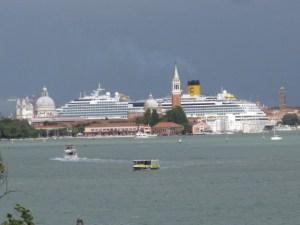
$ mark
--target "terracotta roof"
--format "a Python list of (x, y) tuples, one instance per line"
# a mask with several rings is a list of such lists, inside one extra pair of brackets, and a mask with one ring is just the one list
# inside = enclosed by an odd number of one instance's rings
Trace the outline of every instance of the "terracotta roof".
[(34, 126), (35, 129), (44, 130), (58, 129), (62, 129), (66, 128), (66, 126), (58, 125), (40, 125), (38, 126)]
[(138, 126), (134, 123), (104, 123), (100, 124), (92, 124), (86, 127), (86, 128), (99, 127), (124, 127), (133, 126), (137, 127)]
[(183, 128), (183, 126), (175, 123), (173, 122), (160, 122), (153, 127), (155, 128)]

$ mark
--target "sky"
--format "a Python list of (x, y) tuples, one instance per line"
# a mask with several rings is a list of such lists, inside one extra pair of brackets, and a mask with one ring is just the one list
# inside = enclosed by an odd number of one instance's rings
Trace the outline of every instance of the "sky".
[(299, 96), (300, 72), (300, 0), (118, 0), (0, 0), (0, 113), (5, 114), (14, 112), (15, 103), (6, 100), (24, 96), (39, 96), (43, 85), (47, 86), (50, 95), (55, 101), (57, 106), (61, 106), (68, 101), (78, 97), (80, 92), (88, 93), (97, 87), (98, 82), (108, 91), (113, 92), (118, 91), (126, 94), (135, 100), (147, 98), (150, 92), (156, 97), (169, 95), (174, 64), (176, 62), (182, 83), (182, 89), (186, 91), (186, 81), (194, 79), (200, 80), (204, 95), (215, 95), (222, 87), (242, 99), (254, 101), (259, 100), (266, 105), (273, 106), (278, 105), (278, 91), (281, 86), (286, 87), (288, 105), (300, 106)]

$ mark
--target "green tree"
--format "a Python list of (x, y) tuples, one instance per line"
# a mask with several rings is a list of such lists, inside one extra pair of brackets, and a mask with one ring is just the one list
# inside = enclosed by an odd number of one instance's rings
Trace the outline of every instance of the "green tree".
[(144, 117), (140, 117), (136, 118), (136, 123), (139, 124), (143, 124), (153, 126), (159, 122), (159, 116), (156, 110), (155, 109), (153, 110), (147, 109), (143, 116)]
[(151, 127), (155, 125), (159, 122), (159, 116), (156, 110), (154, 109), (151, 114), (151, 115), (150, 119), (149, 124)]
[(168, 111), (167, 110), (166, 117), (167, 121), (172, 122), (174, 122), (178, 124), (182, 124), (183, 126), (183, 124), (188, 122), (186, 115), (182, 108), (179, 106), (178, 106), (174, 108)]
[(151, 113), (150, 109), (147, 109), (145, 113), (144, 114), (143, 123), (146, 124), (150, 124), (151, 117)]
[(168, 111), (167, 111), (166, 115), (162, 118), (162, 121), (173, 122), (184, 126), (184, 133), (189, 133), (191, 131), (191, 127), (189, 123), (185, 113), (181, 107), (179, 106), (178, 106), (174, 108)]
[(6, 221), (0, 224), (2, 225), (34, 225), (33, 218), (33, 217), (30, 210), (27, 209), (18, 204), (17, 204), (14, 209), (18, 213), (20, 218), (17, 218), (13, 215), (9, 213), (8, 213), (6, 217), (7, 217)]
[(36, 130), (28, 124), (28, 121), (24, 120), (17, 120), (7, 119), (4, 119), (0, 120), (0, 138), (9, 138), (7, 139), (14, 138), (20, 138), (37, 137), (38, 134), (37, 130)]
[(297, 114), (293, 114), (295, 113), (291, 114), (285, 114), (282, 119), (282, 123), (285, 125), (295, 126), (300, 124), (299, 118), (298, 118)]

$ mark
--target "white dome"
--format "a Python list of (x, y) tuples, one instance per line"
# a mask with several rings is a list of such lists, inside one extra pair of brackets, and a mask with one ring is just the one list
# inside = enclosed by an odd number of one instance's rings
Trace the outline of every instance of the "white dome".
[(55, 104), (52, 98), (48, 96), (48, 92), (46, 87), (45, 86), (42, 90), (42, 93), (40, 98), (38, 98), (35, 104), (35, 106), (36, 116), (39, 118), (47, 118), (56, 116), (56, 111)]
[(39, 98), (38, 99), (36, 102), (36, 109), (37, 111), (44, 110), (55, 110), (55, 104), (53, 100), (53, 99), (48, 96), (43, 96)]
[(158, 102), (154, 99), (152, 95), (150, 93), (148, 100), (147, 99), (144, 105), (144, 109), (146, 110), (149, 109), (154, 110), (152, 109), (157, 109), (158, 107)]

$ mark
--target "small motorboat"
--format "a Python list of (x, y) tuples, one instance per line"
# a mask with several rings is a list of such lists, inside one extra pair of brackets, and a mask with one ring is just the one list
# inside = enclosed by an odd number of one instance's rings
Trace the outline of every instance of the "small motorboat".
[(74, 145), (65, 145), (64, 154), (65, 158), (70, 159), (77, 159), (78, 157), (76, 149)]
[(274, 141), (277, 141), (282, 140), (282, 137), (277, 135), (275, 135), (270, 138), (270, 139)]
[(142, 139), (154, 137), (157, 137), (157, 134), (143, 133), (145, 132), (139, 131), (138, 131), (135, 136), (136, 139)]
[(276, 127), (273, 128), (273, 132), (274, 132), (272, 137), (270, 139), (273, 141), (277, 141), (282, 140), (282, 137), (277, 134), (276, 133)]

